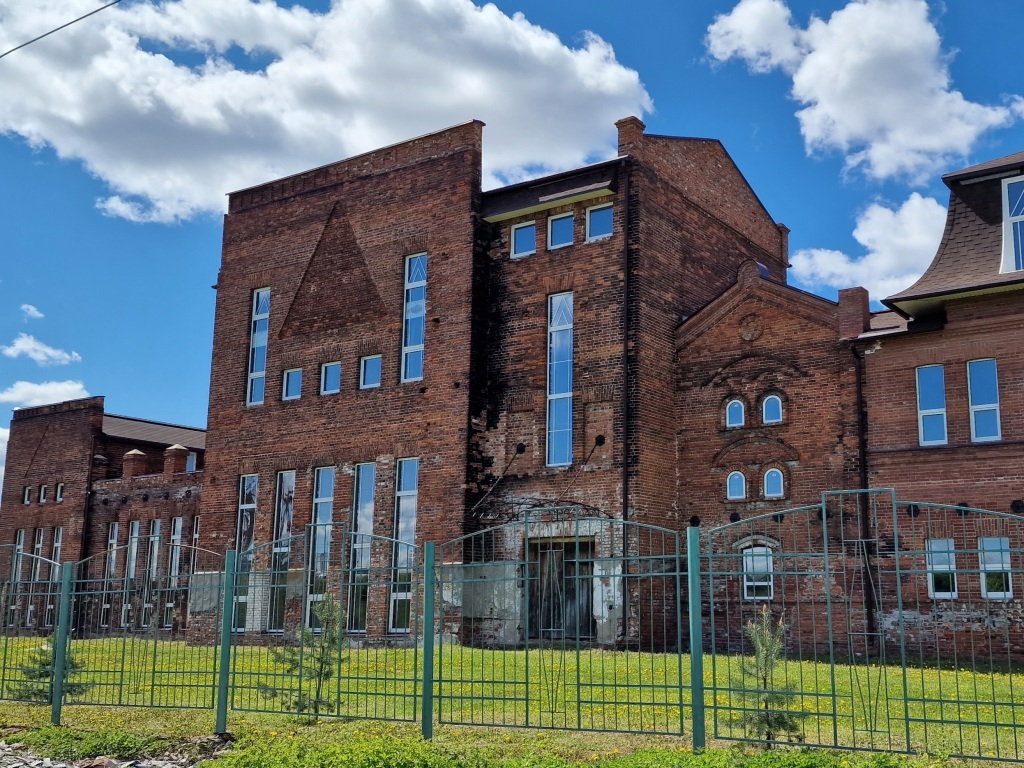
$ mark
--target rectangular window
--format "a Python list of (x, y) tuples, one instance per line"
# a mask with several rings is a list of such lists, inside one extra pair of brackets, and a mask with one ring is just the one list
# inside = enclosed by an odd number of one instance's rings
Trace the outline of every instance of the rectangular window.
[(320, 628), (320, 624), (314, 612), (315, 608), (323, 599), (327, 586), (332, 532), (335, 467), (320, 467), (315, 470), (314, 484), (312, 529), (310, 533), (309, 588), (306, 617), (308, 626), (315, 630)]
[(53, 534), (53, 540), (51, 552), (51, 558), (52, 562), (50, 572), (50, 581), (55, 582), (60, 581), (62, 550), (63, 538), (63, 527), (55, 527)]
[(366, 632), (366, 624), (370, 558), (373, 528), (374, 502), (376, 475), (375, 463), (362, 463), (355, 466), (353, 511), (352, 516), (349, 590), (347, 615), (348, 619), (348, 632)]
[(18, 594), (22, 582), (26, 531), (22, 528), (16, 531), (11, 574), (11, 587), (14, 594), (9, 594), (7, 598), (8, 604), (8, 615), (7, 620), (8, 626), (13, 627), (17, 625), (19, 603)]
[(48, 491), (48, 485), (41, 485), (39, 492), (39, 503), (44, 505), (47, 501)]
[(64, 490), (64, 483), (57, 483), (55, 491), (55, 502), (59, 503), (63, 502)]
[(29, 485), (23, 488), (23, 504), (30, 504), (32, 495), (32, 489)]
[(282, 396), (282, 400), (295, 400), (301, 398), (302, 373), (302, 369), (289, 369), (284, 371), (283, 377)]
[(564, 247), (572, 244), (574, 237), (574, 215), (570, 213), (565, 215), (550, 217), (548, 220), (548, 250)]
[(36, 528), (34, 533), (31, 569), (30, 570), (31, 574), (30, 579), (33, 583), (41, 580), (44, 541), (45, 537), (45, 533), (43, 528)]
[(405, 280), (401, 381), (405, 382), (423, 379), (425, 331), (426, 324), (425, 309), (427, 278), (427, 254), (423, 253), (407, 257), (406, 261)]
[(189, 574), (193, 574), (197, 573), (200, 524), (200, 517), (197, 516), (193, 518), (191, 545)]
[(278, 472), (275, 504), (274, 527), (271, 557), (271, 578), (267, 630), (272, 631), (284, 631), (288, 574), (290, 567), (290, 559), (296, 472), (292, 470)]
[(979, 539), (979, 560), (982, 597), (986, 599), (997, 600), (1006, 600), (1012, 598), (1011, 568), (1009, 537), (989, 537)]
[(150, 627), (153, 620), (155, 597), (158, 584), (159, 553), (161, 526), (161, 520), (151, 520), (149, 535), (146, 540), (145, 570), (142, 575), (140, 601), (142, 606), (141, 627), (146, 628)]
[(117, 573), (117, 548), (119, 532), (119, 523), (113, 522), (108, 525), (108, 535), (100, 617), (100, 627), (108, 627), (111, 607), (115, 590), (114, 583)]
[(971, 433), (973, 442), (998, 441), (1001, 437), (997, 366), (995, 359), (972, 360), (967, 363)]
[(524, 257), (536, 253), (536, 226), (535, 222), (528, 222), (512, 226), (510, 234), (511, 238), (511, 250), (510, 257), (513, 259)]
[(197, 471), (197, 453), (193, 451), (188, 453), (186, 460), (186, 466), (185, 471), (188, 473), (193, 473)]
[(380, 386), (381, 378), (381, 355), (375, 355), (360, 358), (360, 389), (376, 388)]
[(325, 363), (321, 366), (320, 395), (340, 393), (341, 385), (341, 362), (331, 362)]
[(270, 298), (271, 292), (269, 288), (254, 290), (253, 295), (251, 318), (251, 332), (247, 392), (247, 405), (258, 405), (264, 402), (267, 345), (269, 326)]
[(926, 543), (926, 551), (928, 586), (928, 594), (932, 599), (941, 600), (947, 599), (952, 600), (958, 597), (954, 539), (929, 539)]
[(548, 332), (548, 358), (546, 460), (548, 467), (572, 464), (573, 352), (573, 294), (569, 292), (549, 295)]
[(944, 365), (931, 365), (916, 368), (918, 410), (919, 444), (923, 446), (932, 445), (943, 445), (947, 443), (946, 420), (946, 407), (944, 383)]
[(60, 588), (59, 583), (61, 579), (61, 567), (63, 532), (62, 527), (55, 527), (53, 533), (53, 540), (51, 549), (50, 586), (47, 592), (43, 626), (50, 627), (54, 626), (56, 607), (56, 602), (59, 598)]
[(168, 556), (168, 570), (167, 589), (164, 601), (162, 623), (163, 627), (173, 627), (176, 603), (183, 597), (180, 582), (182, 550), (183, 517), (176, 517), (171, 519), (171, 538)]
[(774, 570), (773, 553), (770, 547), (762, 546), (748, 547), (743, 553), (744, 589), (744, 600), (769, 600), (773, 599), (774, 579)]
[(133, 609), (137, 610), (141, 595), (136, 582), (140, 525), (140, 521), (130, 521), (129, 526), (129, 532), (122, 600), (121, 617), (121, 627), (127, 627), (131, 622)]
[(248, 597), (249, 575), (252, 569), (254, 552), (254, 534), (258, 487), (258, 474), (240, 476), (239, 485), (239, 496), (236, 529), (236, 582), (233, 627), (236, 631), (245, 631), (248, 620)]
[(416, 562), (414, 545), (416, 532), (418, 489), (418, 458), (398, 459), (396, 475), (394, 536), (395, 540), (392, 562), (392, 579), (388, 631), (392, 633), (406, 633), (410, 631), (412, 619), (412, 577)]
[(1005, 273), (1015, 271), (1024, 270), (1024, 181), (1019, 176), (1003, 180), (1003, 252), (1001, 272)]
[(613, 222), (613, 205), (609, 205), (597, 206), (587, 209), (586, 216), (587, 228), (586, 238), (588, 242), (609, 237), (612, 235)]

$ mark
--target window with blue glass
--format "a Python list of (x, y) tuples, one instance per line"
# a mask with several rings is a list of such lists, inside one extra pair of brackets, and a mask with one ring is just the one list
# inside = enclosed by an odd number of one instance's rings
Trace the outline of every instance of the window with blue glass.
[(418, 498), (418, 458), (398, 459), (396, 469), (394, 537), (392, 564), (393, 568), (388, 628), (389, 633), (406, 633), (410, 631), (412, 619), (412, 577), (416, 562), (415, 544)]
[(376, 478), (376, 467), (374, 463), (363, 463), (355, 465), (354, 494), (351, 525), (350, 582), (347, 619), (349, 632), (366, 632), (370, 558), (373, 530), (374, 501)]
[(783, 422), (783, 410), (782, 401), (780, 397), (776, 395), (770, 395), (764, 399), (762, 406), (762, 422), (765, 424), (777, 424)]
[(740, 471), (734, 471), (727, 476), (726, 487), (726, 498), (729, 500), (741, 500), (746, 498), (746, 483), (745, 476)]
[(290, 369), (284, 371), (283, 378), (283, 383), (282, 400), (292, 400), (299, 399), (301, 395), (302, 375), (302, 369)]
[(267, 344), (269, 323), (270, 297), (271, 293), (269, 288), (254, 290), (252, 303), (250, 346), (246, 403), (250, 405), (258, 405), (264, 402)]
[(325, 363), (321, 366), (321, 381), (320, 392), (322, 395), (340, 393), (341, 385), (341, 362), (331, 362)]
[(608, 237), (612, 235), (613, 217), (613, 209), (612, 205), (604, 205), (587, 209), (587, 228), (586, 237), (587, 241), (591, 241)]
[(564, 247), (572, 244), (574, 236), (574, 215), (570, 213), (562, 215), (550, 217), (548, 220), (548, 249), (554, 249)]
[(407, 257), (405, 275), (405, 295), (403, 319), (404, 320), (401, 376), (401, 382), (417, 381), (423, 379), (425, 330), (426, 325), (425, 314), (425, 306), (427, 279), (427, 254), (423, 253)]
[(536, 225), (534, 221), (521, 224), (515, 225), (511, 227), (511, 251), (510, 255), (513, 259), (522, 257), (536, 253)]
[(548, 296), (548, 362), (546, 462), (548, 466), (559, 466), (572, 464), (573, 402), (573, 293), (567, 292)]
[(784, 497), (784, 478), (782, 472), (778, 469), (773, 468), (765, 472), (763, 479), (763, 491), (765, 499), (780, 499)]
[(359, 385), (360, 389), (366, 389), (379, 387), (381, 380), (381, 355), (364, 356), (360, 360), (360, 381)]
[(744, 426), (745, 420), (745, 407), (742, 401), (734, 398), (727, 403), (725, 412), (726, 416), (726, 428), (736, 428)]
[(931, 365), (916, 368), (919, 436), (919, 444), (923, 446), (936, 445), (943, 445), (947, 443), (946, 415), (946, 403), (944, 381), (944, 365)]
[(1020, 176), (1003, 180), (1003, 247), (1002, 272), (1024, 270), (1024, 180)]
[(981, 359), (967, 362), (971, 433), (973, 442), (997, 441), (1001, 439), (1001, 434), (997, 368), (995, 359)]

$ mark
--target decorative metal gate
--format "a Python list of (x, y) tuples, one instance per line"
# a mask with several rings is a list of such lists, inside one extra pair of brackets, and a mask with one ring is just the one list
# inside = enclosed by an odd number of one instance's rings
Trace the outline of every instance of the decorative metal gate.
[(683, 617), (680, 610), (682, 555), (678, 532), (611, 519), (581, 516), (576, 508), (529, 510), (521, 520), (468, 535), (441, 546), (437, 580), (440, 647), (436, 675), (439, 722), (449, 723), (669, 733), (681, 734), (689, 690), (683, 663)]

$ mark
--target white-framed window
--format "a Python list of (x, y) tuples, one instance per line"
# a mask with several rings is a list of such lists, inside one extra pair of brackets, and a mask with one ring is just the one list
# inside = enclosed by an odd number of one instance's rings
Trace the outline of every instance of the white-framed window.
[(186, 458), (186, 465), (185, 469), (186, 473), (195, 473), (197, 470), (197, 463), (198, 457), (196, 451), (190, 451)]
[(745, 423), (745, 405), (740, 399), (733, 399), (727, 402), (725, 410), (726, 428), (733, 428), (743, 427)]
[(117, 563), (119, 528), (119, 522), (111, 522), (108, 526), (107, 550), (106, 550), (100, 621), (100, 627), (109, 627), (110, 613), (115, 589), (114, 584), (117, 574)]
[(258, 474), (240, 475), (236, 530), (236, 588), (234, 593), (233, 620), (232, 626), (235, 631), (245, 631), (251, 618), (248, 611), (249, 581), (254, 559), (254, 540), (259, 480)]
[(129, 521), (129, 532), (124, 575), (120, 625), (125, 628), (130, 625), (132, 619), (131, 612), (138, 599), (136, 579), (138, 562), (138, 550), (140, 534), (140, 520)]
[(919, 439), (919, 444), (923, 446), (936, 445), (943, 445), (947, 443), (946, 417), (946, 404), (944, 382), (944, 365), (930, 365), (916, 368)]
[(32, 499), (32, 486), (25, 486), (23, 490), (23, 504), (30, 504)]
[(271, 559), (270, 590), (266, 630), (274, 632), (284, 631), (285, 622), (288, 574), (290, 567), (296, 474), (295, 469), (277, 472), (277, 479)]
[(367, 610), (370, 558), (373, 529), (374, 503), (376, 476), (376, 465), (372, 463), (360, 463), (355, 466), (353, 507), (352, 511), (349, 592), (347, 622), (347, 631), (358, 633), (365, 633), (367, 625)]
[(424, 354), (426, 319), (427, 259), (426, 252), (406, 257), (403, 320), (403, 333), (400, 382), (420, 381), (424, 374)]
[(765, 499), (779, 499), (784, 498), (785, 494), (783, 473), (778, 468), (772, 468), (765, 472), (763, 478), (763, 491)]
[(42, 528), (36, 528), (34, 532), (33, 545), (33, 556), (30, 571), (30, 581), (37, 582), (41, 580), (42, 574), (42, 570), (43, 551), (45, 536), (45, 530)]
[(310, 533), (310, 548), (308, 588), (306, 614), (307, 626), (318, 631), (321, 626), (314, 612), (316, 607), (323, 599), (326, 592), (330, 557), (333, 517), (333, 504), (335, 480), (335, 467), (319, 467), (314, 470), (314, 479), (312, 529)]
[(782, 399), (777, 395), (770, 395), (764, 399), (762, 406), (762, 422), (765, 424), (777, 424), (783, 422), (783, 408)]
[(548, 342), (546, 464), (550, 466), (563, 466), (572, 464), (573, 422), (573, 329), (574, 325), (573, 292), (551, 294), (548, 298)]
[(1002, 180), (1003, 228), (1003, 250), (1001, 268), (1001, 272), (1005, 273), (1015, 271), (1024, 270), (1024, 178), (1017, 176)]
[(392, 562), (392, 578), (388, 627), (389, 633), (408, 633), (411, 629), (413, 617), (412, 582), (413, 570), (416, 566), (414, 545), (416, 533), (418, 494), (418, 458), (407, 458), (396, 461), (394, 544)]
[(733, 471), (727, 476), (726, 487), (726, 496), (727, 500), (741, 500), (746, 498), (746, 479), (743, 473), (738, 471)]
[(1001, 439), (1001, 432), (997, 366), (995, 358), (968, 361), (967, 365), (971, 432), (973, 442), (997, 441)]
[(743, 596), (745, 600), (758, 600), (763, 601), (772, 600), (774, 593), (774, 565), (773, 550), (766, 546), (753, 546), (742, 550), (743, 568)]
[(547, 246), (549, 250), (565, 247), (573, 244), (574, 236), (574, 213), (568, 213), (556, 216), (552, 216), (548, 218), (548, 242)]
[(296, 368), (283, 371), (282, 400), (296, 400), (301, 397), (302, 381), (302, 368)]
[(983, 599), (998, 600), (1004, 600), (1011, 599), (1013, 595), (1012, 588), (1009, 537), (985, 537), (979, 539), (979, 564), (981, 580), (981, 591)]
[(341, 363), (337, 361), (322, 364), (321, 368), (320, 385), (320, 394), (323, 395), (340, 393), (341, 387)]
[(267, 347), (269, 327), (269, 318), (271, 293), (270, 287), (254, 290), (252, 302), (250, 347), (246, 405), (258, 405), (264, 403)]
[(926, 541), (926, 560), (929, 597), (936, 600), (957, 599), (958, 595), (954, 539), (930, 539)]
[(193, 520), (191, 544), (189, 573), (193, 574), (197, 573), (199, 545), (200, 527), (200, 516), (196, 515)]
[(510, 232), (511, 246), (510, 258), (515, 259), (536, 253), (536, 223), (532, 221), (511, 226)]
[(590, 242), (612, 236), (613, 224), (613, 206), (610, 204), (591, 207), (586, 210), (586, 241)]
[(39, 503), (43, 504), (47, 503), (48, 491), (48, 485), (40, 485), (39, 494)]
[(174, 622), (176, 601), (181, 595), (181, 583), (180, 579), (182, 558), (183, 517), (174, 517), (171, 521), (171, 536), (168, 557), (168, 573), (167, 588), (164, 598), (162, 625), (166, 627), (172, 627)]
[[(26, 531), (18, 528), (15, 535), (15, 544), (12, 565), (11, 578), (15, 592), (22, 581)], [(8, 626), (13, 627), (17, 625), (20, 602), (16, 595), (8, 595), (8, 615), (7, 620)]]
[(65, 483), (57, 483), (55, 490), (55, 503), (62, 503), (63, 501)]
[(50, 579), (51, 582), (56, 582), (60, 580), (60, 573), (62, 553), (63, 535), (63, 527), (54, 527), (53, 539), (50, 559), (54, 562), (51, 564)]
[(373, 355), (360, 358), (360, 372), (359, 389), (365, 389), (376, 388), (380, 386), (381, 380), (381, 373), (382, 359), (380, 355)]

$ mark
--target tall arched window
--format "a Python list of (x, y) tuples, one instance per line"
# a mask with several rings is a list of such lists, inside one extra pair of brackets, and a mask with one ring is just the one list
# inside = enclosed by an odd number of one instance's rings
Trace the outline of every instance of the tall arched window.
[(726, 488), (728, 500), (741, 500), (746, 498), (746, 486), (745, 477), (741, 472), (735, 471), (729, 474), (727, 478)]
[(733, 399), (728, 402), (726, 406), (726, 428), (734, 428), (744, 426), (745, 420), (745, 409), (744, 404), (741, 400)]
[(762, 420), (764, 424), (774, 424), (783, 422), (783, 410), (782, 401), (780, 397), (776, 395), (770, 395), (764, 399), (762, 406)]
[(764, 475), (763, 484), (764, 497), (768, 499), (784, 498), (784, 480), (782, 472), (774, 468), (766, 471)]

